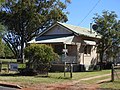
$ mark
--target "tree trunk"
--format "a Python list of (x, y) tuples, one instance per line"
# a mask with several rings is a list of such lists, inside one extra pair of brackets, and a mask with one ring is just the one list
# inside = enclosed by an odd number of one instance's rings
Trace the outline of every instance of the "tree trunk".
[(20, 55), (21, 59), (21, 62), (24, 63), (24, 34), (21, 38), (21, 51)]
[(24, 33), (24, 28), (22, 23), (22, 27), (21, 38), (21, 45), (20, 43), (21, 46), (19, 56), (17, 61), (21, 63), (25, 63), (24, 56), (24, 43), (25, 41), (24, 36), (25, 38)]
[(102, 50), (100, 53), (100, 70), (104, 69), (103, 68), (103, 58), (104, 52)]
[(21, 37), (21, 46), (20, 51), (17, 58), (17, 62), (24, 63), (25, 62), (24, 59), (24, 37)]
[(103, 68), (103, 62), (104, 50), (104, 43), (102, 43), (102, 49), (100, 53), (100, 70), (104, 69)]

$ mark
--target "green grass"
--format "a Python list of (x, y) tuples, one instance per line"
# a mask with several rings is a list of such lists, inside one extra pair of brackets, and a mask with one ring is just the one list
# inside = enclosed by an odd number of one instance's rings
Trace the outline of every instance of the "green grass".
[(117, 79), (119, 80), (115, 80), (114, 82), (106, 82), (101, 84), (100, 87), (103, 88), (113, 89), (117, 89), (118, 90), (119, 89), (120, 90), (120, 79)]
[[(75, 72), (74, 71), (72, 80), (76, 80), (80, 79), (85, 78), (96, 76), (103, 75), (101, 74), (106, 74), (110, 73), (110, 70), (103, 70), (101, 71), (86, 72)], [(64, 73), (50, 73), (49, 75), (52, 77), (57, 77), (55, 78), (64, 77)], [(67, 71), (66, 77), (69, 78), (70, 77), (70, 73), (68, 72)]]
[[(101, 80), (109, 79), (109, 80), (99, 84), (100, 88), (108, 89), (112, 90), (110, 89), (118, 89), (116, 90), (120, 89), (120, 78), (115, 79), (115, 81), (113, 82), (111, 82), (111, 75), (109, 76), (105, 76), (103, 77), (90, 80), (80, 82), (78, 83), (89, 84), (95, 84)], [(95, 73), (97, 72), (93, 72), (89, 73), (85, 72), (82, 74), (81, 72), (82, 76), (81, 74), (82, 77), (79, 77), (79, 79), (83, 77), (84, 78), (87, 77), (92, 76), (90, 75), (94, 76), (95, 74), (95, 76), (99, 75), (106, 74), (109, 72), (110, 74), (110, 71), (108, 70), (104, 70), (106, 71), (99, 72)], [(84, 77), (84, 74), (88, 74), (86, 75)], [(79, 74), (74, 75), (76, 76)], [(77, 78), (76, 77), (76, 79), (77, 79)]]
[(0, 59), (0, 62), (5, 63), (13, 62), (17, 62), (17, 60), (15, 59)]
[(73, 79), (69, 78), (69, 73), (66, 73), (66, 77), (64, 77), (64, 73), (60, 72), (61, 73), (49, 73), (48, 77), (44, 77), (34, 76), (0, 76), (0, 81), (13, 82), (27, 83), (32, 82), (33, 84), (36, 83), (56, 83), (69, 81), (74, 80), (78, 80), (83, 78), (87, 78), (93, 76), (97, 76), (101, 74), (111, 73), (110, 72), (109, 70), (107, 70), (103, 71), (99, 72), (101, 71), (96, 72), (98, 71), (94, 72), (81, 72), (73, 73), (73, 78), (71, 78)]
[[(105, 74), (111, 73), (111, 71), (109, 70), (103, 70), (101, 71), (85, 72), (75, 72), (74, 71), (73, 76), (72, 80), (70, 77), (70, 73), (68, 72), (66, 73), (66, 77), (64, 77), (64, 73), (63, 72), (49, 73), (49, 76), (48, 77), (32, 76), (8, 76), (10, 75), (6, 76), (0, 76), (0, 81), (10, 82), (17, 83), (22, 83), (24, 86), (24, 84), (27, 85), (43, 83), (57, 83), (66, 82), (70, 81), (69, 82), (74, 80), (78, 80), (81, 79), (95, 76), (99, 76)], [(100, 84), (100, 88), (119, 89), (120, 89), (120, 79), (117, 79), (119, 80), (115, 80), (114, 82), (105, 82)], [(90, 84), (94, 84), (99, 81), (105, 79), (110, 78), (110, 76), (107, 76), (103, 77), (95, 79), (84, 81), (83, 81), (79, 83)], [(7, 68), (7, 64), (5, 63), (12, 62), (14, 62), (12, 63), (16, 62), (16, 59), (0, 59), (0, 61), (1, 61), (6, 64), (1, 65), (3, 66), (1, 67), (3, 68)], [(25, 64), (18, 64), (19, 69), (20, 68), (24, 68), (25, 66)], [(8, 73), (7, 71), (6, 73)]]
[[(105, 74), (109, 74), (110, 72), (110, 70), (102, 70), (102, 71), (86, 72), (75, 72), (74, 71), (72, 80), (70, 77), (69, 79), (69, 74), (67, 71), (66, 76), (67, 77), (64, 77), (64, 73), (62, 72), (50, 73), (49, 72), (48, 77), (32, 76), (20, 76), (14, 75), (16, 76), (12, 75), (10, 77), (8, 73), (8, 76), (0, 76), (0, 81), (8, 82), (17, 83), (20, 85), (21, 85), (25, 86), (24, 85), (28, 86), (29, 85), (33, 85), (43, 83), (43, 84), (46, 83), (44, 84), (58, 83), (65, 82), (63, 83), (68, 82), (70, 82), (75, 80), (84, 79), (82, 78), (87, 78), (95, 76), (99, 76)], [(100, 86), (100, 88), (116, 89), (120, 89), (120, 80), (118, 80), (113, 82), (108, 81), (110, 82), (106, 82), (99, 84)], [(101, 80), (107, 79), (111, 77), (110, 76), (106, 76), (104, 77), (103, 77), (95, 79), (84, 81), (79, 82), (79, 83), (86, 84), (92, 84), (92, 85)]]

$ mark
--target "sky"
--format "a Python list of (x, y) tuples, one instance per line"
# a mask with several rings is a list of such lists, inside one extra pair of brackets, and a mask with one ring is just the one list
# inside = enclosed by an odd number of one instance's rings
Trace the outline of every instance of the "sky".
[[(120, 19), (120, 0), (72, 0), (71, 3), (72, 4), (67, 4), (67, 9), (65, 10), (69, 12), (69, 15), (67, 15), (68, 17), (68, 22), (66, 23), (82, 27), (88, 28), (90, 27), (90, 23), (93, 23), (93, 19), (92, 19), (95, 15), (97, 13), (100, 15), (102, 15), (102, 12), (107, 10), (110, 11), (116, 11), (114, 12), (118, 15), (118, 19)], [(97, 5), (95, 8), (96, 3)], [(92, 8), (95, 7), (94, 9)], [(91, 13), (89, 13), (90, 12), (91, 10)], [(89, 14), (88, 16), (88, 12)]]

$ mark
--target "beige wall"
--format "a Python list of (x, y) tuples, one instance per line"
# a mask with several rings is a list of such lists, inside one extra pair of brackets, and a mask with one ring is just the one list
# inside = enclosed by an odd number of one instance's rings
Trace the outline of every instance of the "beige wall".
[(92, 46), (91, 53), (90, 55), (84, 54), (84, 63), (87, 71), (88, 70), (90, 69), (90, 65), (96, 65), (97, 61), (97, 57), (96, 48), (95, 46)]
[[(82, 37), (79, 37), (75, 38), (73, 42), (75, 43), (72, 43), (77, 45), (77, 57), (78, 63), (79, 63), (85, 66), (86, 70), (88, 70), (92, 67), (90, 66), (96, 65), (96, 64), (98, 61), (98, 56), (96, 52), (97, 49), (96, 46), (92, 46), (91, 50), (91, 54), (84, 54), (84, 51), (85, 45), (83, 45), (83, 42), (84, 38)], [(98, 40), (93, 39), (96, 41)]]

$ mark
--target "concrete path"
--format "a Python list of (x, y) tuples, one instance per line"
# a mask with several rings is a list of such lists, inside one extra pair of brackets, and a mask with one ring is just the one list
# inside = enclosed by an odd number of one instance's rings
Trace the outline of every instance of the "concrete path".
[(0, 90), (3, 90), (2, 88), (6, 88), (5, 90), (6, 90), (9, 89), (7, 90), (12, 90), (21, 89), (23, 87), (18, 86), (20, 85), (8, 83), (4, 82), (0, 82)]
[[(73, 84), (79, 83), (80, 81), (87, 81), (87, 80), (92, 80), (92, 79), (102, 78), (102, 77), (110, 76), (111, 74), (104, 74), (105, 75), (93, 76), (93, 77), (89, 77), (89, 78), (83, 78), (83, 79), (80, 79), (76, 81), (71, 82)], [(98, 81), (100, 83), (100, 81), (102, 81), (102, 80)], [(110, 77), (109, 80), (110, 80)], [(108, 79), (107, 79), (108, 80)], [(96, 83), (97, 83), (97, 82)]]
[(18, 90), (16, 88), (12, 88), (8, 87), (0, 86), (0, 90)]
[(85, 80), (83, 81), (94, 79), (103, 77), (112, 75), (110, 74), (103, 74), (105, 75), (101, 75), (88, 78), (80, 79), (81, 80)]

